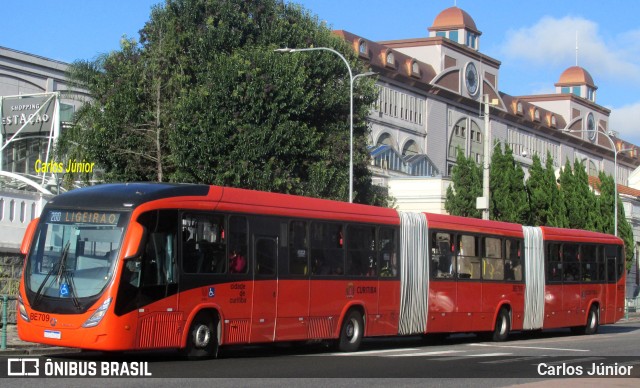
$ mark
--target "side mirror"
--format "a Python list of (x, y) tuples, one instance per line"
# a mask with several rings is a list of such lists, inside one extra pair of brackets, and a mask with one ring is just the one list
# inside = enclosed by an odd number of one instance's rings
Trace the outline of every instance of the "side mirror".
[(39, 222), (39, 218), (34, 218), (29, 224), (27, 228), (21, 244), (20, 251), (21, 254), (26, 255), (28, 254), (32, 243), (33, 238)]
[(144, 245), (144, 241), (146, 241), (146, 236), (147, 232), (145, 227), (138, 223), (134, 221), (132, 221), (128, 228), (127, 237), (123, 245), (124, 255), (124, 259), (129, 259), (137, 257), (141, 255)]

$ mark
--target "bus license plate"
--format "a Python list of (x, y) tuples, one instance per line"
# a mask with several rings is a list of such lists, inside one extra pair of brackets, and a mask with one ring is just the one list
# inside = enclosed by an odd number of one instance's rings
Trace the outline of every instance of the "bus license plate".
[(45, 330), (44, 333), (44, 337), (46, 338), (57, 339), (61, 339), (61, 332), (59, 331), (49, 330)]

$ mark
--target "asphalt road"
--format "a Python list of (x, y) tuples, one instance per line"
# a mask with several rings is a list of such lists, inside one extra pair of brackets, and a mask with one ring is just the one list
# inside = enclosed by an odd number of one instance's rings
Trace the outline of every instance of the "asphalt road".
[[(600, 334), (589, 336), (572, 336), (565, 330), (521, 334), (513, 333), (509, 341), (500, 343), (480, 342), (474, 335), (457, 335), (438, 343), (417, 337), (373, 339), (365, 341), (358, 353), (337, 353), (323, 344), (300, 345), (288, 344), (225, 348), (217, 360), (187, 361), (175, 353), (159, 352), (108, 354), (93, 352), (83, 352), (51, 355), (49, 359), (58, 364), (95, 365), (99, 375), (100, 366), (114, 364), (142, 367), (151, 377), (100, 379), (100, 385), (127, 386), (227, 386), (333, 386), (438, 386), (493, 387), (523, 384), (539, 385), (546, 384), (545, 380), (563, 378), (561, 386), (603, 386), (640, 386), (640, 322), (600, 327)], [(86, 385), (87, 379), (58, 379), (47, 379), (46, 387)], [(42, 387), (42, 380), (17, 378), (5, 381), (16, 382), (12, 386), (23, 386), (32, 382)], [(604, 381), (592, 379), (592, 374), (608, 380)], [(88, 377), (95, 383), (96, 377)]]

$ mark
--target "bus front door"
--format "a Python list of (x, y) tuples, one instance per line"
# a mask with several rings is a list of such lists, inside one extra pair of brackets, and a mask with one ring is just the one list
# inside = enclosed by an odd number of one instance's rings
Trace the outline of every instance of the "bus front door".
[(253, 241), (254, 245), (253, 253), (255, 262), (254, 269), (254, 282), (252, 308), (251, 331), (250, 342), (272, 342), (275, 340), (276, 318), (278, 291), (277, 273), (278, 253), (278, 237), (272, 236), (255, 236)]
[(138, 345), (139, 349), (164, 348), (174, 348), (180, 346), (183, 321), (183, 314), (178, 311), (178, 291), (176, 263), (176, 234), (172, 231), (154, 231), (148, 238), (147, 246), (141, 262), (141, 282), (138, 296), (139, 300), (138, 319)]

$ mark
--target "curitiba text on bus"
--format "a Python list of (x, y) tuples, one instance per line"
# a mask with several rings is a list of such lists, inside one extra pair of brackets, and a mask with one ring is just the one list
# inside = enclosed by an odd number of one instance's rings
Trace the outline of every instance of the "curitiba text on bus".
[(32, 96), (10, 97), (2, 99), (2, 131), (4, 136), (10, 136), (16, 133), (24, 126), (19, 135), (23, 135), (42, 132), (47, 133), (51, 131), (52, 125), (52, 119), (54, 112), (55, 104), (55, 100), (46, 95), (44, 96)]

